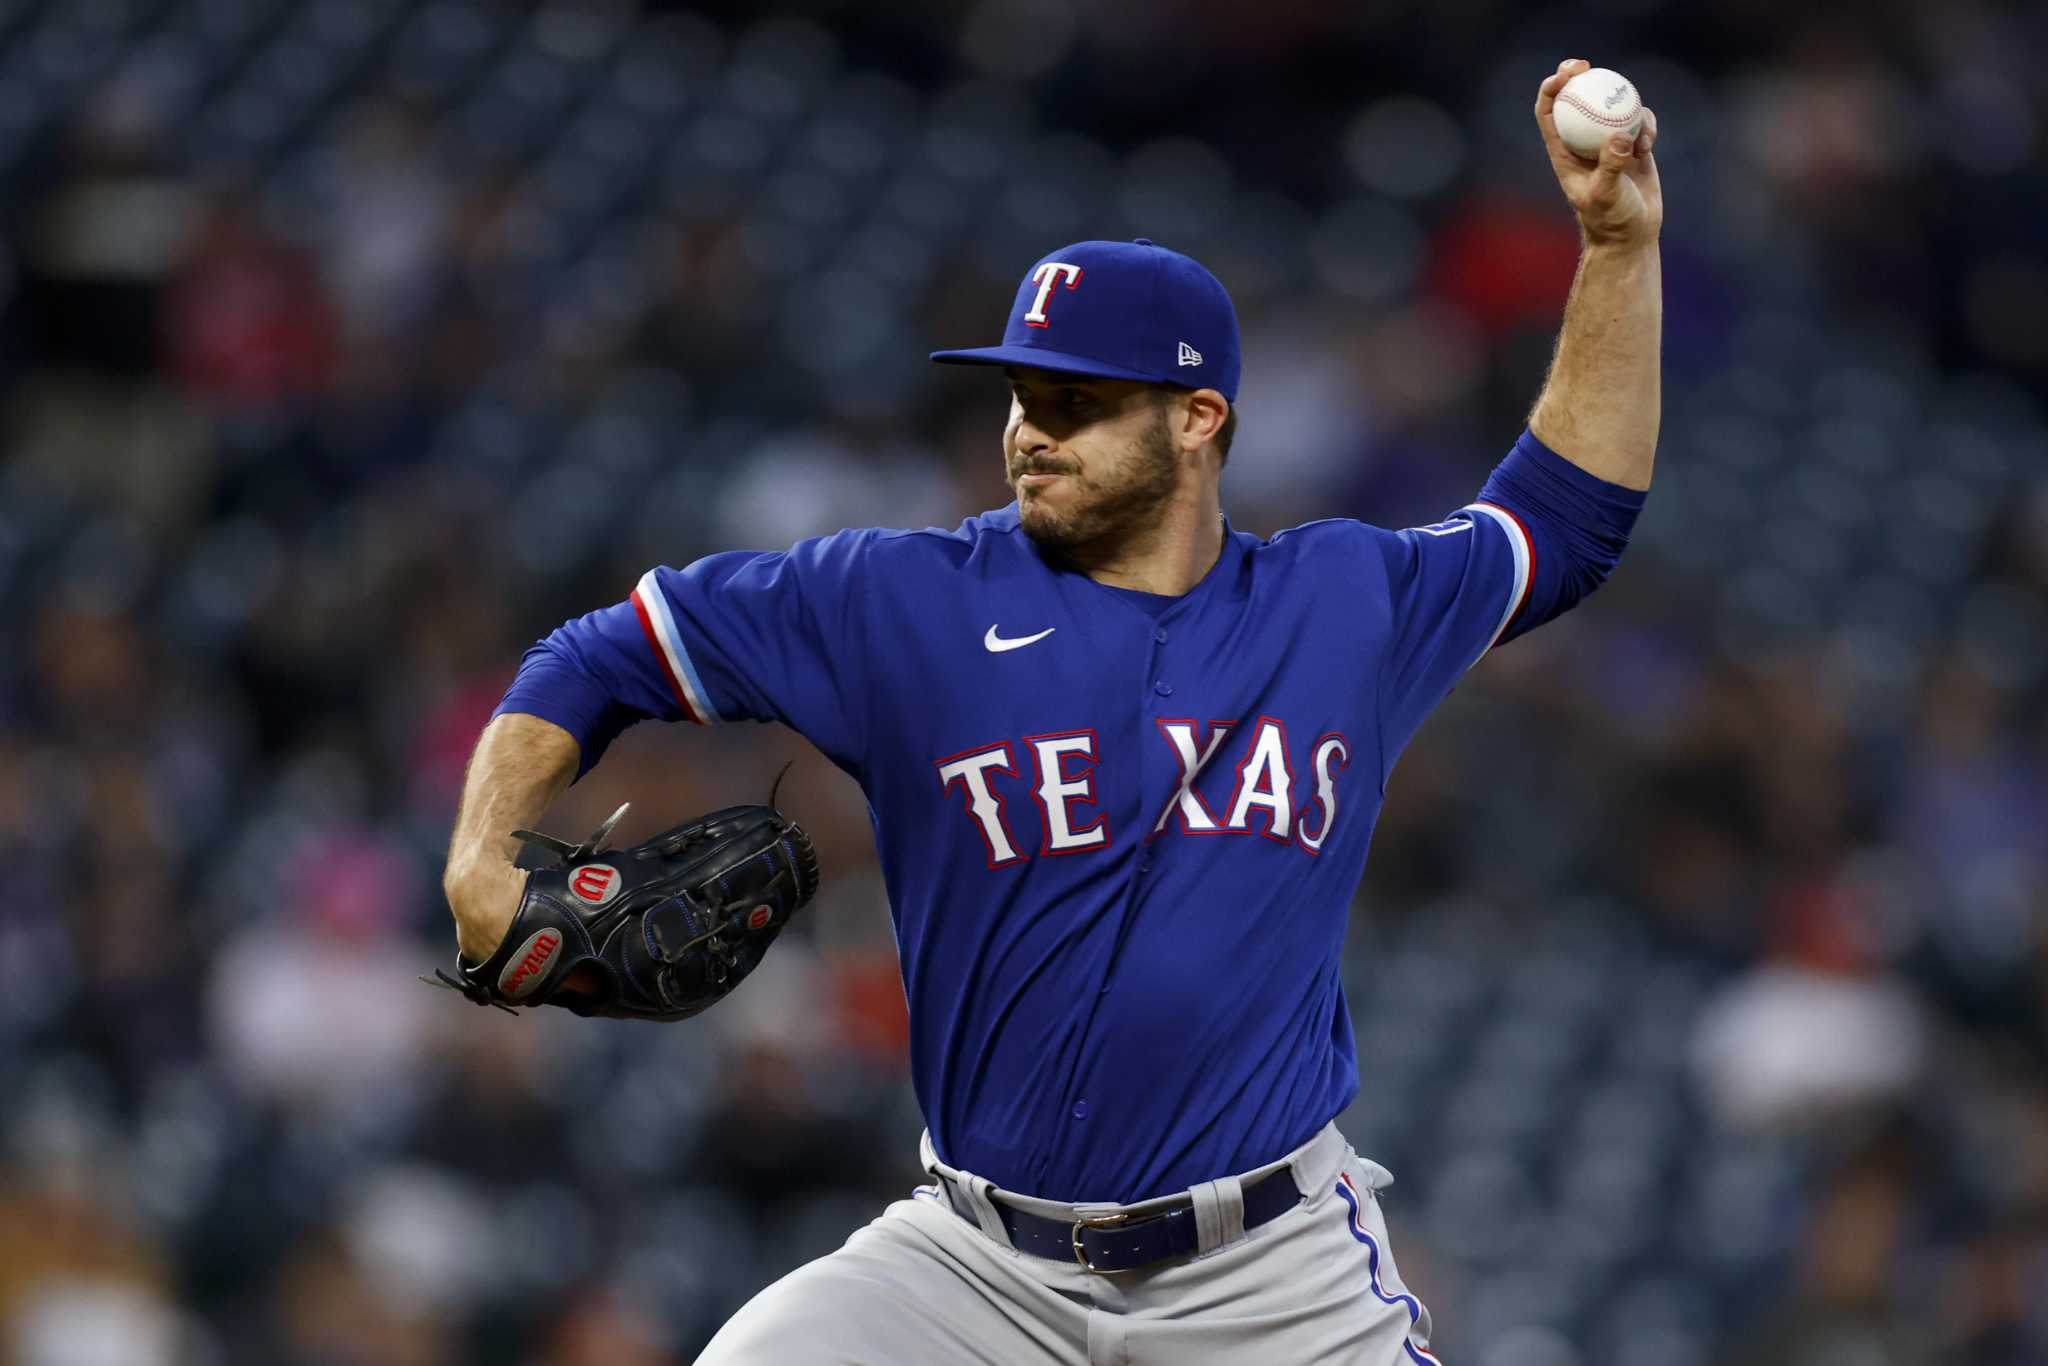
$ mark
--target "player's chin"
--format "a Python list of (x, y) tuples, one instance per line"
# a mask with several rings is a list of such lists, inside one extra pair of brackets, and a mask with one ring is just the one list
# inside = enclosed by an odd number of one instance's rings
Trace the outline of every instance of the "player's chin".
[(1050, 547), (1066, 546), (1077, 541), (1077, 520), (1071, 512), (1056, 505), (1042, 494), (1019, 492), (1020, 527), (1037, 543)]

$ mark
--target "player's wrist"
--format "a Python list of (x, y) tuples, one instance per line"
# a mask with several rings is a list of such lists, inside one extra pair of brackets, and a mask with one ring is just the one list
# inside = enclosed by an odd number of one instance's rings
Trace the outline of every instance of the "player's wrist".
[(456, 924), (458, 948), (470, 962), (482, 962), (496, 951), (517, 912), (524, 888), (525, 874), (511, 863), (478, 861), (450, 865), (442, 885)]
[(1596, 231), (1581, 220), (1581, 253), (1588, 257), (1625, 262), (1646, 260), (1657, 256), (1662, 225), (1653, 230), (1616, 233), (1610, 230)]

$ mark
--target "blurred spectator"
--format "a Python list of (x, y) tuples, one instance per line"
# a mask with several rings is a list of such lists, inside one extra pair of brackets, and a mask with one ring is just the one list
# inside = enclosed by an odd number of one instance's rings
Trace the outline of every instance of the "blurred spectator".
[(332, 380), (336, 361), (335, 322), (312, 260), (267, 232), (260, 221), (260, 201), (245, 187), (223, 186), (211, 194), (190, 253), (179, 270), (169, 302), (165, 348), (174, 373), (193, 395), (227, 411), (256, 415), (314, 397)]
[(161, 1259), (101, 1202), (47, 1191), (13, 1187), (0, 1191), (0, 1350), (17, 1366), (190, 1366), (203, 1358), (203, 1337), (175, 1303)]
[[(256, 1096), (311, 1109), (323, 1123), (363, 1124), (401, 1095), (416, 1064), (425, 1027), (441, 1004), (419, 988), (417, 955), (395, 932), (424, 892), (415, 858), (381, 832), (340, 826), (309, 833), (295, 849), (276, 850), (270, 892), (278, 909), (274, 919), (250, 924), (227, 937), (212, 962), (209, 990), (213, 1050), (239, 1082)], [(347, 1016), (347, 1028), (336, 1028), (338, 1014)]]
[(429, 321), (450, 187), (429, 156), (429, 130), (413, 110), (393, 100), (378, 100), (355, 111), (331, 171), (323, 213), (318, 224), (330, 293), (338, 302), (349, 343), (371, 365), (389, 365), (418, 342), (420, 331)]
[(1739, 1129), (1831, 1125), (1903, 1102), (1920, 1077), (1928, 1049), (1918, 1001), (1899, 983), (1834, 976), (1782, 966), (1755, 972), (1708, 1005), (1700, 1017), (1697, 1057), (1701, 1083), (1710, 1110), (1720, 1122)]
[(601, 1286), (590, 1286), (570, 1298), (568, 1310), (553, 1329), (539, 1361), (540, 1366), (672, 1366), (681, 1360), (663, 1346), (663, 1332), (638, 1305), (622, 1302), (619, 1295)]
[(1791, 1301), (1725, 1360), (1760, 1366), (1819, 1366), (1850, 1360), (1875, 1366), (1930, 1366), (1937, 1360), (1938, 1318), (1911, 1288), (1897, 1283), (1909, 1234), (1913, 1156), (1910, 1146), (1884, 1141), (1843, 1165), (1821, 1194), (1801, 1252)]
[(407, 1311), (379, 1292), (345, 1248), (333, 1240), (316, 1236), (307, 1240), (278, 1271), (276, 1295), (278, 1360), (289, 1366), (440, 1366), (460, 1359), (445, 1328), (428, 1315)]

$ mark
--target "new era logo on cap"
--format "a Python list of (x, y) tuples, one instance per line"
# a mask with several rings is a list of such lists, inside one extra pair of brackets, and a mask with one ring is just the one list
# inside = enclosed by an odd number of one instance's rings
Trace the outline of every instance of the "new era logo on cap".
[(1001, 345), (931, 353), (933, 361), (1033, 368), (1112, 379), (1214, 388), (1234, 403), (1239, 379), (1239, 330), (1232, 302), (1220, 281), (1193, 259), (1142, 238), (1132, 242), (1087, 241), (1068, 245), (1036, 262), (1019, 285)]

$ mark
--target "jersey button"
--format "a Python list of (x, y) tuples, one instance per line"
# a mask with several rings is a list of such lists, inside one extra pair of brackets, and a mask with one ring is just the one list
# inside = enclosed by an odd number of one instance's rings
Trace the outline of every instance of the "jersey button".
[(1159, 644), (1166, 644), (1168, 639), (1168, 634), (1166, 630), (1162, 628), (1155, 631), (1155, 642)]
[(1172, 685), (1163, 681), (1155, 682), (1154, 689), (1155, 693), (1163, 698), (1172, 695), (1174, 690)]
[(1085, 1120), (1089, 1113), (1089, 1106), (1086, 1099), (1076, 1101), (1072, 1109), (1072, 1116), (1078, 1120)]

